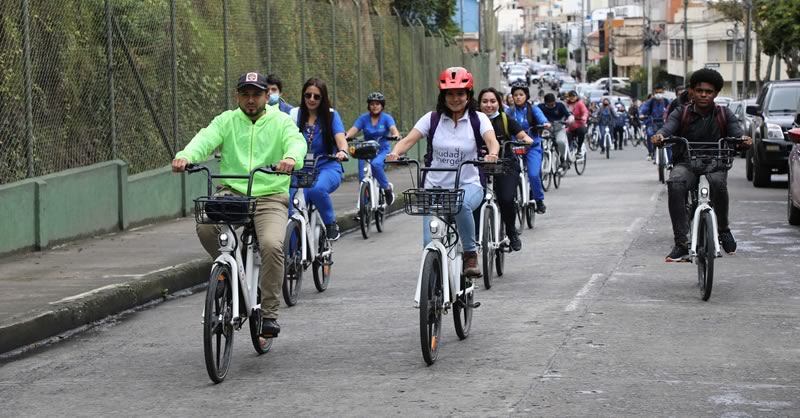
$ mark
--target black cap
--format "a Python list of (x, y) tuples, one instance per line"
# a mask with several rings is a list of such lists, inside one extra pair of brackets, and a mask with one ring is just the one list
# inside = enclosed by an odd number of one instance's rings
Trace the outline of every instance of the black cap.
[(239, 79), (237, 86), (237, 90), (247, 85), (251, 85), (263, 90), (267, 90), (267, 78), (265, 75), (255, 72), (249, 72), (242, 75)]

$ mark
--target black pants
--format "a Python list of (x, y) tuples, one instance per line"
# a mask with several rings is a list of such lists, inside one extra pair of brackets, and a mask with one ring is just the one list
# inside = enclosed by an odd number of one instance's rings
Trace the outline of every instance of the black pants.
[(623, 143), (624, 131), (624, 127), (619, 126), (615, 126), (613, 130), (612, 136), (613, 136), (615, 147), (615, 149), (622, 149)]
[(569, 132), (569, 141), (577, 141), (577, 151), (580, 151), (586, 135), (587, 131), (587, 127), (580, 127), (582, 128), (577, 128)]
[[(688, 191), (695, 188), (702, 171), (695, 171), (686, 163), (677, 163), (672, 170), (668, 182), (668, 203), (670, 216), (672, 223), (675, 243), (681, 245), (688, 244), (689, 223), (686, 205)], [(727, 189), (727, 171), (717, 171), (707, 175), (711, 191), (711, 204), (717, 217), (717, 225), (720, 232), (725, 232), (729, 230), (729, 221), (728, 217), (729, 207), (729, 197)]]
[(515, 224), (516, 210), (514, 203), (519, 182), (520, 168), (515, 158), (510, 166), (509, 170), (504, 175), (495, 177), (493, 181), (494, 190), (499, 208), (502, 221), (505, 227), (506, 235), (510, 236), (514, 236), (516, 232)]

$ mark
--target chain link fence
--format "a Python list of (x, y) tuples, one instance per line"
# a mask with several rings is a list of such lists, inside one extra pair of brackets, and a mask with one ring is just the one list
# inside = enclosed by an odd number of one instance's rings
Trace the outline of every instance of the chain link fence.
[(284, 83), (284, 99), (296, 106), (300, 101), (302, 83), (311, 76), (325, 80), (333, 103), (348, 128), (366, 108), (365, 96), (372, 91), (382, 91), (387, 97), (386, 111), (394, 116), (401, 130), (410, 129), (418, 117), (436, 105), (436, 76), (444, 68), (463, 64), (475, 74), (478, 88), (488, 85), (490, 64), (487, 56), (464, 56), (459, 45), (429, 31), (421, 22), (411, 22), (393, 15), (381, 15), (364, 0), (65, 0), (60, 2), (22, 1), (0, 3), (0, 185), (112, 159), (126, 160), (131, 174), (164, 166), (189, 140), (218, 114), (235, 106), (234, 88), (239, 75), (250, 70), (276, 74)]

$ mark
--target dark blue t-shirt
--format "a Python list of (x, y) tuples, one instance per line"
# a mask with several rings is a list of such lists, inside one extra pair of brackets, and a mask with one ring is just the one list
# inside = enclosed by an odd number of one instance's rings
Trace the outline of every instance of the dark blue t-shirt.
[[(312, 153), (315, 158), (321, 155), (326, 155), (330, 153), (334, 154), (337, 152), (335, 145), (333, 150), (329, 150), (324, 142), (320, 125), (320, 120), (318, 117), (313, 127), (306, 126), (300, 127), (300, 130), (307, 142), (310, 142), (308, 149), (308, 151)], [(337, 111), (333, 111), (332, 128), (332, 132), (334, 136), (340, 133), (345, 133), (344, 125)], [(320, 161), (319, 168), (335, 162), (333, 160)], [(311, 133), (312, 137), (308, 138)]]

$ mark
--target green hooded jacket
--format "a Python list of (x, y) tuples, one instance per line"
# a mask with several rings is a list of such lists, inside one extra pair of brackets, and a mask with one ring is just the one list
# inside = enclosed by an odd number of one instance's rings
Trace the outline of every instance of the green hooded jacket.
[[(200, 130), (183, 150), (177, 153), (176, 158), (184, 158), (191, 163), (198, 163), (207, 160), (216, 148), (220, 147), (221, 155), (220, 174), (249, 174), (253, 169), (276, 164), (282, 159), (291, 158), (296, 161), (295, 170), (301, 169), (307, 150), (307, 144), (297, 126), (288, 115), (267, 105), (265, 112), (256, 122), (252, 122), (246, 114), (240, 109), (226, 111), (214, 118), (210, 125)], [(289, 192), (290, 176), (270, 175), (258, 173), (253, 183), (251, 196), (262, 196)], [(221, 183), (244, 195), (247, 191), (247, 179), (225, 179)]]

